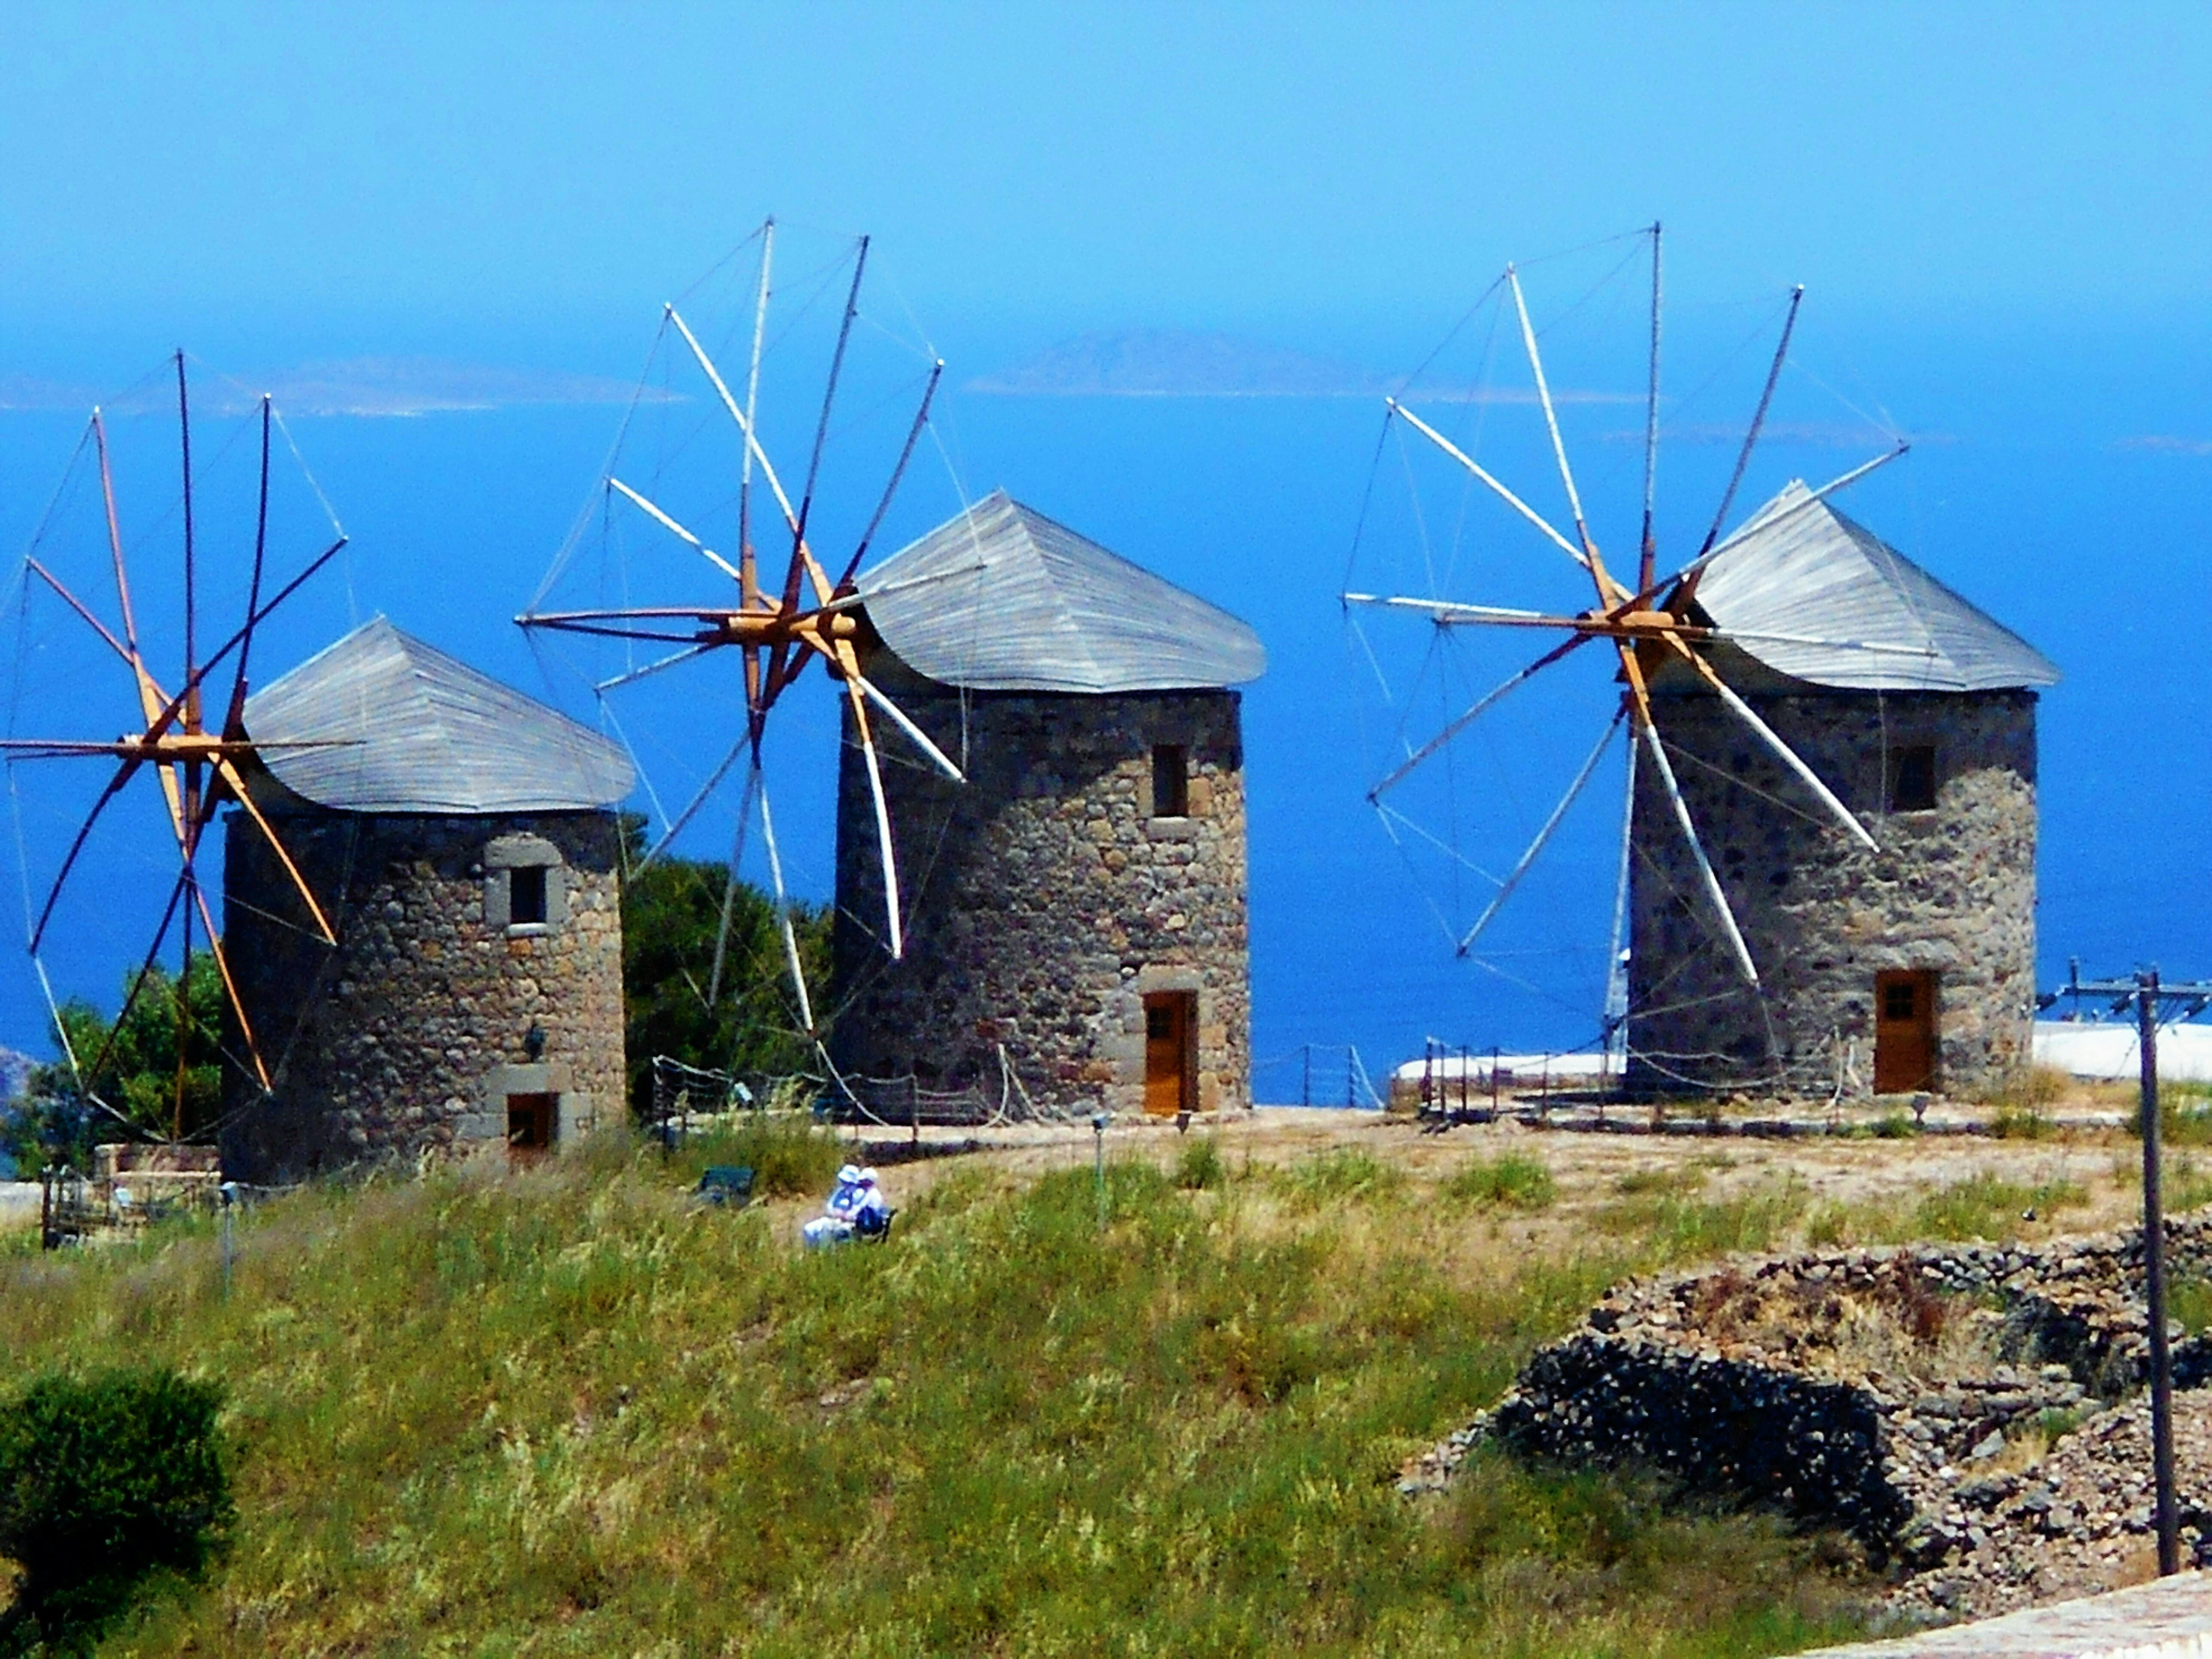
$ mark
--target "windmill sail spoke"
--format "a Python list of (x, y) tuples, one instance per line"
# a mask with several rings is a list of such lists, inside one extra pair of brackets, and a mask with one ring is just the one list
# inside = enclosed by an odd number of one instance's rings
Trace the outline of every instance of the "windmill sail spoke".
[(261, 403), (258, 489), (255, 544), (246, 609), (247, 621), (223, 728), (226, 738), (237, 738), (244, 734), (244, 712), (249, 688), (248, 675), (254, 623), (264, 575), (269, 500), (269, 467), (270, 450), (271, 398), (264, 392)]
[(1458, 943), (1457, 951), (1462, 957), (1469, 954), (1476, 939), (1485, 932), (1530, 869), (1591, 777), (1624, 717), (1617, 713), (1613, 721), (1609, 723), (1564, 794), (1519, 860), (1504, 878), (1486, 909)]
[(755, 776), (764, 840), (779, 927), (805, 1032), (811, 1040), (816, 1036), (817, 1028), (807, 983), (793, 923), (765, 776), (756, 770)]
[(805, 536), (833, 406), (855, 317), (871, 240), (866, 234), (860, 237), (853, 277), (830, 367), (799, 512), (791, 527), (793, 538), (791, 562), (787, 570), (782, 603), (787, 611), (796, 605), (799, 598), (803, 560), (810, 566), (813, 562), (805, 549)]
[(1775, 757), (1806, 786), (1832, 817), (1869, 851), (1879, 850), (1872, 835), (1802, 757), (1699, 655), (1678, 643), (1676, 648), (1689, 660), (1734, 714), (1753, 732)]
[(121, 536), (102, 414), (96, 407), (92, 418), (112, 562), (130, 660), (136, 662), (138, 655), (137, 632)]
[(752, 760), (747, 774), (744, 796), (736, 819), (710, 973), (707, 1004), (710, 1011), (718, 1005), (726, 963), (727, 948), (740, 884), (739, 877), (754, 799), (763, 782), (757, 738), (752, 741)]
[(1396, 398), (1385, 399), (1390, 413), (1402, 418), (1486, 486), (1586, 570), (1590, 568), (1589, 557), (1515, 493), (1437, 431), (1419, 417)]
[(797, 529), (798, 515), (767, 454), (759, 443), (753, 421), (741, 410), (714, 364), (682, 318), (671, 305), (667, 313), (741, 432), (749, 452), (756, 460), (777, 501), (789, 528)]
[(665, 656), (635, 670), (595, 683), (593, 689), (596, 693), (603, 693), (649, 678), (679, 664), (705, 653), (715, 648), (713, 644), (697, 644)]
[(1652, 275), (1648, 385), (1644, 475), (1642, 529), (1639, 547), (1638, 586), (1647, 588), (1654, 580), (1656, 557), (1655, 527), (1656, 479), (1658, 453), (1662, 288), (1662, 234), (1661, 223), (1655, 221), (1650, 230), (1652, 243)]
[(841, 592), (853, 581), (905, 473), (920, 436), (927, 422), (932, 403), (945, 368), (943, 359), (933, 361), (917, 412), (909, 427), (906, 439), (876, 508), (836, 586)]
[(89, 1070), (79, 1074), (78, 1083), (88, 1094), (93, 1091), (138, 1000), (158, 961), (185, 891), (191, 871), (188, 866), (180, 869), (149, 950)]
[(1701, 548), (1700, 555), (1714, 548), (1759, 437), (1786, 356), (1804, 291), (1802, 284), (1793, 289), (1781, 336), (1752, 421), (1748, 428), (1730, 478)]
[(29, 939), (28, 950), (34, 955), (38, 952), (64, 885), (102, 813), (138, 769), (138, 761), (125, 761), (104, 789), (81, 826), (60, 866)]
[(1641, 733), (1717, 915), (1725, 940), (1744, 979), (1753, 988), (1759, 987), (1759, 975), (1718, 877), (1708, 859), (1655, 724), (1646, 720), (1639, 721)]
[(1638, 745), (1632, 738), (1626, 746), (1626, 775), (1621, 819), (1620, 850), (1607, 963), (1607, 999), (1604, 1010), (1605, 1051), (1609, 1058), (1618, 1043), (1625, 1052), (1625, 1023), (1628, 1007), (1627, 974), (1624, 952), (1627, 946)]
[(866, 698), (882, 710), (925, 756), (953, 782), (963, 784), (966, 781), (959, 767), (943, 753), (942, 749), (884, 693), (860, 673), (855, 654), (848, 642), (840, 642), (841, 667), (848, 681), (858, 686)]
[(902, 908), (891, 821), (881, 772), (880, 760), (866, 712), (866, 702), (858, 685), (848, 682), (846, 690), (870, 785), (884, 878), (890, 954), (894, 961), (903, 957)]
[(257, 1042), (252, 1024), (230, 967), (227, 952), (200, 884), (195, 876), (191, 884), (192, 896), (207, 932), (210, 951), (215, 959), (228, 1003), (238, 1022), (247, 1054), (261, 1089), (265, 1093), (271, 1089), (271, 1080)]
[[(775, 223), (772, 216), (763, 222), (761, 252), (747, 385), (744, 428), (749, 434), (757, 421), (757, 398), (769, 295)], [(738, 506), (738, 526), (741, 603), (751, 606), (759, 597), (757, 563), (751, 539), (750, 514), (753, 461), (752, 447), (748, 442), (742, 453)]]
[(136, 668), (137, 659), (134, 653), (64, 585), (34, 556), (26, 559), (26, 567), (48, 585), (110, 647), (127, 665)]
[(1373, 803), (1451, 742), (1461, 732), (1502, 698), (1543, 669), (1563, 658), (1595, 635), (1580, 634), (1536, 659), (1481, 696), (1368, 792), (1368, 799)]
[[(183, 582), (183, 678), (196, 707), (198, 696), (194, 658), (197, 640), (196, 565), (190, 421), (184, 353), (180, 349), (175, 353), (182, 480)], [(185, 925), (189, 939), (190, 912), (186, 912)], [(183, 1049), (179, 1043), (180, 1067)]]
[(263, 836), (285, 871), (313, 920), (323, 944), (333, 946), (337, 943), (334, 930), (309, 884), (282, 840), (254, 800), (243, 777), (228, 759), (216, 762), (217, 774)]
[(722, 556), (707, 545), (695, 534), (647, 497), (617, 477), (611, 475), (605, 479), (608, 485), (634, 504), (679, 539), (691, 547), (734, 580), (743, 583), (742, 572)]
[(1534, 333), (1516, 270), (1509, 265), (1507, 271), (1508, 283), (1515, 301), (1522, 337), (1552, 446), (1586, 563), (1598, 584), (1601, 601), (1610, 602), (1614, 597), (1587, 526), (1586, 519), (1566, 453)]
[(684, 830), (721, 781), (747, 745), (749, 738), (741, 737), (666, 830), (658, 842), (648, 851), (636, 868), (641, 872), (651, 866)]

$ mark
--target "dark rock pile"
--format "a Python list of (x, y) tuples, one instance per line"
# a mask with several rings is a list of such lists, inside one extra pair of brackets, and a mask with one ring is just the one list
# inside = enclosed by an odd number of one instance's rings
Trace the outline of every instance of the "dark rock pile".
[[(1406, 1468), (1399, 1486), (1408, 1494), (1442, 1488), (1474, 1445), (1486, 1437), (1521, 1455), (1575, 1466), (1638, 1465), (1667, 1473), (1691, 1489), (1774, 1505), (1806, 1524), (1841, 1528), (1899, 1578), (1899, 1600), (1936, 1611), (1981, 1613), (2093, 1587), (2104, 1567), (2119, 1573), (2132, 1521), (2148, 1516), (2148, 1455), (2131, 1452), (2137, 1408), (2109, 1409), (2142, 1386), (2148, 1367), (2139, 1236), (2112, 1235), (2032, 1246), (1925, 1245), (1740, 1261), (1717, 1270), (1624, 1282), (1590, 1310), (1581, 1328), (1534, 1354), (1498, 1406)], [(2170, 1259), (2183, 1274), (2212, 1268), (2212, 1214), (2168, 1222)], [(2185, 1389), (2212, 1376), (2212, 1344), (2193, 1337), (2175, 1343), (2177, 1382)], [(2212, 1397), (2199, 1397), (2205, 1503), (2212, 1513)]]

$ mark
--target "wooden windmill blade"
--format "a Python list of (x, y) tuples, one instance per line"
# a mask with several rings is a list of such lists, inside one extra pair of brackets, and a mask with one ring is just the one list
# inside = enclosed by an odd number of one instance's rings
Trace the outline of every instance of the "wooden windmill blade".
[[(72, 878), (79, 873), (108, 809), (141, 774), (151, 771), (159, 787), (163, 818), (178, 859), (178, 874), (153, 940), (102, 1048), (88, 1072), (72, 1047), (68, 1054), (82, 1088), (95, 1094), (121, 1026), (138, 1001), (174, 927), (181, 942), (177, 976), (179, 1070), (168, 1132), (182, 1136), (188, 1053), (198, 1026), (188, 1002), (196, 926), (200, 930), (246, 1052), (237, 1055), (214, 1036), (213, 1051), (267, 1091), (272, 1073), (240, 1000), (237, 979), (198, 874), (203, 839), (223, 805), (236, 802), (285, 868), (323, 944), (335, 943), (335, 933), (307, 878), (249, 792), (247, 772), (258, 764), (259, 751), (242, 722), (252, 647), (258, 627), (345, 546), (344, 533), (310, 561), (273, 597), (263, 596), (268, 544), (270, 404), (260, 399), (261, 442), (253, 558), (244, 620), (212, 653), (201, 652), (201, 603), (189, 382), (183, 353), (174, 355), (181, 482), (182, 660), (173, 691), (156, 672), (143, 648), (104, 418), (96, 410), (89, 422), (99, 471), (101, 513), (118, 627), (111, 629), (95, 609), (32, 554), (25, 566), (119, 661), (130, 678), (138, 728), (111, 739), (12, 738), (0, 746), (8, 761), (100, 758), (115, 767), (70, 842), (27, 934), (27, 945), (52, 1005), (51, 981), (40, 957)], [(233, 683), (222, 723), (211, 731), (204, 721), (204, 689), (210, 676), (235, 656)]]
[[(1726, 679), (1708, 653), (1719, 644), (1750, 646), (1766, 635), (1758, 628), (1736, 631), (1705, 615), (1696, 602), (1700, 577), (1753, 533), (1771, 533), (1904, 451), (1903, 443), (1799, 501), (1777, 498), (1730, 536), (1722, 533), (1765, 426), (1803, 295), (1794, 289), (1747, 428), (1711, 522), (1695, 556), (1668, 578), (1658, 578), (1655, 505), (1658, 451), (1662, 286), (1662, 228), (1651, 225), (1650, 305), (1641, 524), (1633, 590), (1609, 571), (1586, 512), (1519, 270), (1509, 265), (1496, 287), (1524, 352), (1549, 456), (1568, 509), (1571, 533), (1410, 406), (1407, 392), (1386, 400), (1386, 425), (1401, 421), (1545, 541), (1572, 559), (1590, 578), (1595, 603), (1589, 611), (1531, 610), (1382, 592), (1344, 592), (1345, 605), (1423, 616), (1441, 631), (1463, 628), (1529, 629), (1561, 635), (1559, 642), (1465, 706), (1417, 744), (1412, 738), (1367, 793), (1381, 812), (1383, 798), (1433, 764), (1510, 695), (1594, 639), (1610, 641), (1624, 695), (1614, 724), (1627, 724), (1628, 793), (1622, 816), (1608, 971), (1617, 991), (1635, 825), (1634, 795), (1641, 761), (1695, 870), (1712, 932), (1747, 985), (1758, 987), (1758, 967), (1675, 773), (1650, 692), (1653, 676), (1673, 665), (1693, 677), (1777, 763), (1822, 815), (1865, 850), (1876, 848), (1873, 834), (1823, 778)], [(1547, 846), (1593, 775), (1607, 743), (1601, 738), (1510, 869), (1478, 917), (1455, 940), (1462, 955), (1472, 951)], [(1804, 648), (1877, 655), (1899, 649), (1893, 641), (1838, 639), (1815, 620), (1795, 643)]]
[[(732, 841), (732, 881), (757, 805), (787, 963), (806, 1033), (815, 1035), (813, 1003), (797, 945), (762, 750), (774, 708), (817, 659), (842, 689), (849, 725), (866, 761), (884, 884), (886, 933), (902, 950), (904, 929), (896, 842), (882, 778), (877, 716), (894, 726), (926, 763), (958, 780), (959, 769), (923, 729), (862, 672), (859, 654), (865, 631), (854, 579), (907, 473), (942, 375), (943, 362), (933, 360), (903, 441), (851, 556), (835, 577), (816, 550), (816, 519), (833, 417), (860, 311), (869, 240), (858, 238), (804, 471), (795, 496), (769, 453), (758, 425), (759, 390), (770, 301), (775, 228), (772, 219), (761, 227), (758, 280), (749, 305), (750, 357), (742, 378), (726, 374), (677, 303), (663, 307), (662, 338), (669, 355), (696, 368), (738, 438), (737, 545), (727, 553), (710, 545), (696, 504), (671, 498), (659, 466), (605, 478), (610, 507), (641, 516), (735, 586), (734, 604), (561, 606), (547, 604), (563, 562), (559, 558), (532, 607), (515, 619), (524, 629), (669, 645), (673, 649), (592, 681), (599, 697), (726, 649), (738, 656), (746, 711), (741, 730), (664, 827), (644, 861), (649, 865), (694, 823), (741, 759), (747, 759), (744, 798)], [(755, 481), (764, 486), (789, 543), (780, 580), (763, 580), (753, 532)], [(722, 994), (735, 889), (724, 894), (708, 990), (710, 1006)]]

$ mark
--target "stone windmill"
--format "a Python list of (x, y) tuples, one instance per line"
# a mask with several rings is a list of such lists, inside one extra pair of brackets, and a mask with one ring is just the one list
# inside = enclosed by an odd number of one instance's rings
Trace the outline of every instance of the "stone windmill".
[(860, 1105), (903, 1122), (922, 1094), (981, 1096), (984, 1103), (1174, 1113), (1243, 1107), (1251, 1099), (1243, 756), (1239, 686), (1265, 672), (1267, 652), (1246, 623), (999, 491), (860, 576), (866, 671), (945, 744), (964, 740), (965, 787), (911, 766), (890, 781), (902, 866), (914, 872), (914, 923), (902, 956), (862, 924), (883, 900), (860, 749), (847, 747), (840, 792), (836, 964), (841, 1005), (831, 1053)]
[[(2040, 655), (1832, 507), (1829, 498), (1900, 453), (1904, 443), (1816, 489), (1795, 483), (1723, 536), (1787, 356), (1802, 290), (1793, 292), (1773, 360), (1719, 505), (1694, 556), (1662, 574), (1653, 528), (1660, 403), (1661, 240), (1654, 225), (1641, 537), (1631, 563), (1609, 565), (1586, 518), (1518, 272), (1510, 266), (1497, 287), (1521, 340), (1570, 519), (1564, 531), (1401, 400), (1389, 410), (1585, 574), (1589, 608), (1559, 613), (1421, 596), (1346, 592), (1346, 604), (1422, 617), (1437, 629), (1502, 628), (1555, 633), (1559, 641), (1416, 744), (1368, 791), (1378, 811), (1512, 691), (1597, 641), (1622, 688), (1611, 722), (1457, 947), (1469, 955), (1553, 838), (1617, 735), (1625, 733), (1628, 776), (1615, 886), (1607, 1045), (1625, 1041), (1630, 1084), (1650, 1091), (1831, 1086), (1871, 1057), (1875, 1087), (1969, 1086), (2025, 1063), (2033, 995), (2033, 691), (2057, 676)], [(1971, 869), (1941, 874), (1963, 839)]]
[[(236, 1042), (220, 1044), (224, 1065), (255, 1090), (267, 1091), (273, 1066), (239, 998), (238, 974), (208, 902), (200, 860), (206, 832), (227, 803), (237, 806), (298, 904), (304, 925), (324, 948), (336, 942), (331, 922), (278, 828), (260, 811), (246, 781), (272, 746), (254, 741), (244, 722), (257, 630), (347, 544), (334, 516), (329, 520), (333, 540), (267, 592), (272, 426), (280, 424), (268, 397), (258, 399), (258, 487), (250, 579), (243, 619), (211, 647), (202, 628), (191, 401), (184, 353), (173, 356), (181, 489), (176, 499), (182, 584), (181, 655), (173, 680), (162, 672), (142, 644), (141, 612), (134, 599), (103, 412), (94, 409), (56, 501), (64, 500), (86, 463), (96, 468), (99, 508), (115, 594), (110, 612), (70, 588), (39, 555), (55, 522), (43, 522), (23, 562), (27, 605), (34, 593), (61, 603), (117, 663), (115, 710), (131, 723), (121, 737), (106, 738), (8, 737), (3, 746), (9, 763), (99, 760), (112, 769), (27, 920), (27, 947), (70, 1065), (87, 1097), (123, 1119), (104, 1096), (112, 1048), (173, 937), (177, 944), (178, 1066), (171, 1122), (173, 1138), (185, 1134), (186, 1055), (195, 1046), (218, 1046), (190, 1017), (185, 992), (197, 927), (219, 971)], [(175, 851), (178, 870), (143, 960), (100, 1052), (88, 1056), (70, 1049), (42, 955), (63, 901), (108, 808), (143, 775), (157, 787), (162, 815)], [(223, 526), (230, 545), (244, 544), (237, 526)], [(212, 722), (206, 717), (211, 692), (222, 713)], [(315, 739), (285, 748), (321, 747)]]

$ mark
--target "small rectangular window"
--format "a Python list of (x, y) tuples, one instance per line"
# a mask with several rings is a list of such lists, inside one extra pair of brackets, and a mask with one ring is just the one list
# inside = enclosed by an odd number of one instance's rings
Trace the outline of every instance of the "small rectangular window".
[(1910, 980), (1888, 982), (1882, 987), (1884, 1006), (1882, 1018), (1892, 1021), (1905, 1021), (1916, 1018), (1917, 988)]
[(547, 920), (547, 869), (542, 866), (516, 867), (510, 872), (509, 924), (544, 924)]
[(1888, 810), (1895, 813), (1933, 810), (1936, 805), (1936, 748), (1931, 744), (1903, 746), (1889, 751)]
[(1156, 744), (1152, 750), (1152, 816), (1156, 817), (1182, 817), (1188, 815), (1188, 801), (1187, 749), (1182, 744)]

